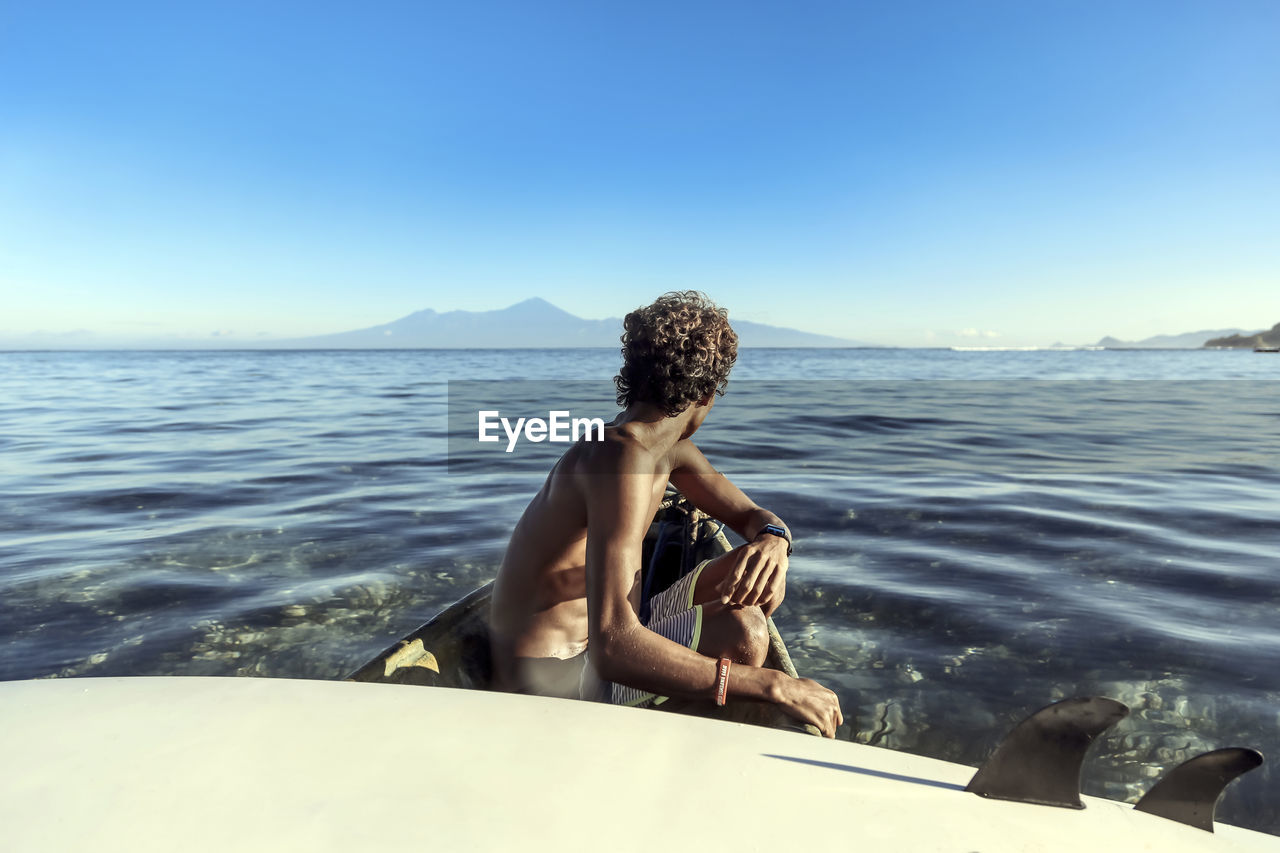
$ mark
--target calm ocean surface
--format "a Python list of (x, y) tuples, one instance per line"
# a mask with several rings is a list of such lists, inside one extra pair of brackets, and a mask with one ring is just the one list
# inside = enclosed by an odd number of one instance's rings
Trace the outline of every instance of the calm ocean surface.
[[(697, 440), (714, 464), (791, 524), (798, 538), (787, 602), (775, 617), (801, 671), (837, 689), (847, 714), (843, 737), (976, 765), (1013, 721), (1046, 703), (1070, 695), (1105, 694), (1134, 710), (1096, 746), (1086, 770), (1086, 793), (1134, 800), (1160, 770), (1207, 749), (1236, 745), (1258, 747), (1274, 762), (1234, 783), (1218, 813), (1221, 820), (1280, 833), (1280, 433), (1280, 355), (1209, 351), (754, 350), (745, 352)], [(448, 440), (450, 380), (521, 380), (530, 406), (568, 380), (593, 380), (606, 394), (590, 415), (613, 416), (607, 383), (618, 365), (614, 350), (554, 351), (305, 351), (0, 353), (0, 678), (176, 674), (336, 678), (495, 574), (510, 527), (545, 476), (551, 445), (471, 458)]]

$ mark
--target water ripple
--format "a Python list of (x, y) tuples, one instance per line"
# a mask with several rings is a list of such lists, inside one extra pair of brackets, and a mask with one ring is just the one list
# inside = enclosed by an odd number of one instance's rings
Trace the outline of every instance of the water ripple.
[[(1279, 573), (1280, 438), (1273, 384), (1261, 384), (1274, 362), (1231, 353), (744, 351), (729, 390), (698, 435), (715, 466), (789, 522), (798, 538), (788, 595), (777, 619), (801, 670), (838, 690), (849, 721), (841, 736), (974, 764), (1021, 714), (1066, 695), (1104, 692), (1130, 704), (1135, 712), (1102, 743), (1088, 772), (1092, 793), (1134, 799), (1158, 769), (1204, 749), (1239, 742), (1280, 754)], [(0, 442), (5, 487), (0, 497), (0, 678), (130, 674), (236, 674), (334, 678), (495, 574), (513, 523), (556, 455), (450, 453), (446, 379), (535, 380), (568, 393), (567, 378), (609, 387), (616, 351), (293, 352), (0, 354)], [(1228, 820), (1280, 832), (1280, 779), (1265, 767), (1233, 787), (1219, 813)], [(520, 384), (514, 396), (545, 412), (544, 392)], [(1134, 381), (1206, 376), (1231, 377), (1231, 381)]]

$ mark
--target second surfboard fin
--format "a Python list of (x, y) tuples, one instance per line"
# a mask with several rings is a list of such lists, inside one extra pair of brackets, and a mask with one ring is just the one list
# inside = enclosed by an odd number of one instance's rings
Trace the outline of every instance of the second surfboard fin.
[(1221, 749), (1201, 754), (1179, 765), (1165, 775), (1135, 805), (1135, 810), (1142, 811), (1212, 832), (1216, 807), (1227, 786), (1235, 779), (1263, 764), (1263, 755), (1256, 750), (1238, 747)]
[(1085, 808), (1080, 796), (1081, 770), (1086, 753), (1096, 737), (1128, 714), (1129, 708), (1118, 701), (1103, 697), (1079, 697), (1060, 701), (1037, 711), (1018, 724), (1001, 742), (971, 780), (965, 790), (989, 798), (1079, 809)]

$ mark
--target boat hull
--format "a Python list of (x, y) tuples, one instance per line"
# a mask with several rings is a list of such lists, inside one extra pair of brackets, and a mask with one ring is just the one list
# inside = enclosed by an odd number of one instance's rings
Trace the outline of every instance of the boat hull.
[(6, 851), (261, 851), (586, 850), (799, 850), (831, 848), (880, 851), (984, 850), (988, 853), (1077, 849), (1280, 853), (1280, 838), (1220, 824), (1213, 835), (1106, 800), (1085, 797), (1083, 811), (984, 799), (961, 790), (974, 769), (879, 748), (747, 726), (592, 703), (469, 690), (415, 690), (377, 684), (242, 678), (47, 679), (0, 684), (0, 819)]

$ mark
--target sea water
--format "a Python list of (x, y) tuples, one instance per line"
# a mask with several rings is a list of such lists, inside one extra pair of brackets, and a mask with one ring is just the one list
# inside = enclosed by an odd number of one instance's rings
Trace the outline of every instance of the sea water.
[[(1132, 707), (1132, 714), (1098, 742), (1086, 767), (1086, 792), (1133, 801), (1166, 768), (1207, 749), (1243, 744), (1280, 757), (1280, 367), (1280, 355), (1222, 351), (747, 350), (696, 440), (716, 467), (788, 522), (797, 536), (786, 601), (775, 617), (800, 671), (836, 689), (847, 714), (841, 737), (975, 765), (1018, 718), (1058, 698), (1089, 694), (1111, 695)], [(619, 362), (614, 350), (418, 351), (0, 352), (0, 679), (159, 674), (338, 677), (495, 574), (511, 526), (544, 477), (550, 456), (469, 457), (454, 425), (449, 388), (489, 380), (538, 390), (529, 404), (600, 387), (593, 414), (612, 416), (609, 382)], [(1226, 821), (1280, 833), (1280, 774), (1265, 766), (1234, 784), (1218, 813)]]

